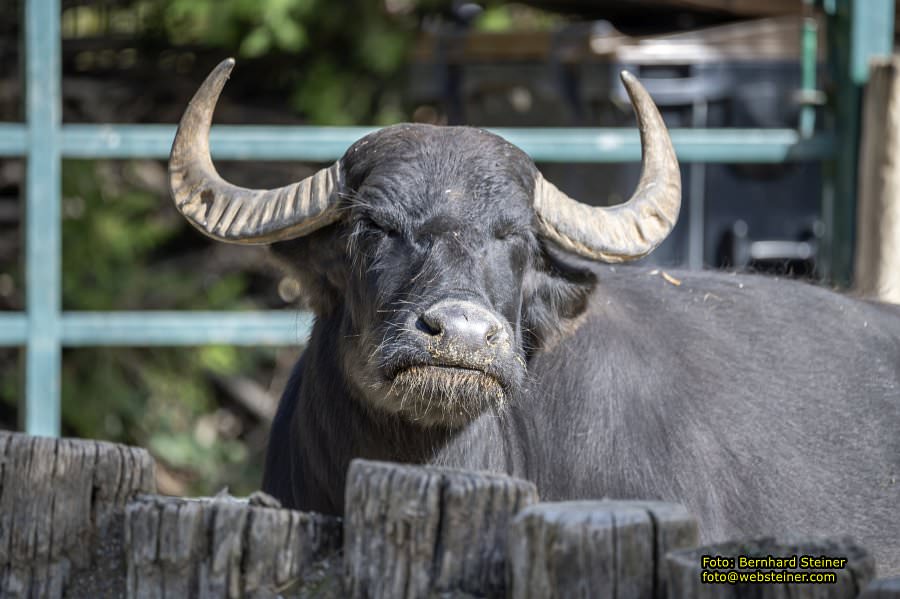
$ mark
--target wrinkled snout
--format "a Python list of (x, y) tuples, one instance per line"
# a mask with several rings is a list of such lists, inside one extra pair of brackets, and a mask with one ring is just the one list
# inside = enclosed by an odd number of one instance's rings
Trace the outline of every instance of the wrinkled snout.
[(450, 299), (437, 302), (423, 312), (415, 322), (415, 328), (420, 335), (433, 359), (448, 365), (481, 369), (497, 358), (508, 354), (511, 350), (509, 333), (503, 322), (491, 311), (471, 301)]
[(490, 409), (501, 410), (521, 386), (525, 376), (525, 361), (517, 352), (514, 334), (506, 319), (476, 301), (445, 297), (420, 312), (409, 310), (402, 326), (390, 327), (397, 333), (379, 348), (382, 357), (381, 368), (386, 384), (386, 393), (378, 399), (379, 406), (402, 415), (410, 421), (424, 425), (461, 426)]

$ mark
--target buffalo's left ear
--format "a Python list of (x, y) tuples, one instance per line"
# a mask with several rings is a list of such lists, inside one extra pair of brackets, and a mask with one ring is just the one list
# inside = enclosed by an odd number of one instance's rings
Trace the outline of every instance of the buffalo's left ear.
[(580, 259), (572, 257), (542, 242), (542, 248), (534, 268), (529, 269), (523, 284), (523, 317), (530, 343), (533, 347), (542, 347), (564, 331), (568, 322), (578, 318), (587, 309), (589, 298), (597, 282), (596, 275), (584, 265)]

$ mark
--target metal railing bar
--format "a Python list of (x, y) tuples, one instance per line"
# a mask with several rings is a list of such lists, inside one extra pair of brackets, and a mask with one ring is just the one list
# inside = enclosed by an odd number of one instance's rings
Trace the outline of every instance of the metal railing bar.
[[(370, 127), (332, 127), (226, 125), (214, 127), (211, 133), (211, 150), (216, 158), (234, 160), (287, 160), (330, 161), (340, 157), (351, 143), (375, 129)], [(168, 158), (176, 128), (170, 125), (73, 125), (64, 126), (63, 151), (66, 156), (92, 158)]]
[(68, 347), (87, 346), (173, 346), (218, 344), (241, 345), (299, 345), (305, 343), (312, 327), (313, 317), (309, 312), (280, 311), (246, 312), (202, 311), (64, 312), (62, 319), (62, 344)]
[(58, 436), (60, 431), (61, 351), (59, 336), (61, 299), (61, 170), (59, 128), (61, 121), (60, 85), (61, 75), (60, 0), (30, 0), (25, 2), (25, 105), (28, 128), (27, 141), (25, 245), (25, 281), (28, 334), (26, 345), (24, 424), (26, 432), (37, 435)]
[[(670, 134), (679, 160), (684, 163), (697, 162), (728, 163), (779, 163), (787, 161), (829, 160), (835, 153), (836, 146), (833, 136), (823, 132), (805, 140), (794, 129), (671, 129)], [(611, 163), (639, 161), (641, 156), (639, 137), (635, 129), (595, 129), (562, 130), (548, 129), (496, 129), (498, 133), (527, 152), (536, 162), (596, 162)]]
[[(807, 161), (832, 159), (836, 152), (835, 137), (829, 133), (819, 133), (805, 139), (794, 129), (672, 129), (671, 134), (680, 160), (684, 162), (716, 162), (775, 163), (787, 161)], [(340, 157), (349, 145), (373, 129), (364, 127), (329, 127), (247, 126), (218, 126), (213, 128), (211, 143), (214, 158), (224, 160), (273, 160), (330, 161)], [(538, 162), (565, 162), (610, 163), (636, 161), (640, 159), (639, 139), (636, 130), (608, 128), (500, 128), (492, 130), (518, 145)], [(62, 155), (74, 158), (167, 158), (175, 128), (169, 125), (73, 125), (62, 126)], [(0, 155), (15, 155), (26, 150), (23, 125), (0, 123)]]
[(28, 128), (26, 124), (10, 123), (0, 123), (0, 157), (18, 157), (25, 156), (28, 151)]
[[(670, 132), (681, 162), (712, 162), (775, 163), (787, 161), (827, 160), (834, 157), (836, 147), (833, 134), (821, 133), (805, 139), (794, 129), (674, 129)], [(373, 129), (364, 127), (333, 127), (255, 126), (214, 126), (211, 141), (213, 156), (221, 160), (267, 160), (330, 161), (339, 158), (349, 145)], [(608, 128), (566, 129), (556, 128), (499, 128), (493, 130), (517, 145), (539, 162), (617, 163), (640, 160), (639, 138), (635, 130)], [(175, 129), (169, 125), (73, 125), (62, 126), (62, 156), (74, 158), (167, 158)], [(27, 150), (27, 130), (25, 126), (11, 123), (0, 123), (0, 156), (23, 156)]]
[(11, 346), (23, 346), (27, 343), (28, 325), (26, 313), (20, 312), (14, 312), (12, 313), (0, 313), (0, 346), (10, 347)]

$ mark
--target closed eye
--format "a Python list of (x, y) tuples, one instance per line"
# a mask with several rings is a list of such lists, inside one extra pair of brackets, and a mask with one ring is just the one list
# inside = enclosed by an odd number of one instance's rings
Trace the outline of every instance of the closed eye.
[(395, 238), (400, 236), (401, 234), (399, 230), (391, 227), (382, 225), (383, 226), (378, 226), (379, 230), (383, 232), (387, 236), (391, 238)]
[(400, 227), (390, 224), (383, 220), (376, 220), (370, 217), (365, 219), (367, 227), (377, 231), (383, 235), (393, 238), (401, 236)]
[(524, 232), (516, 225), (511, 224), (509, 225), (501, 225), (494, 228), (493, 234), (496, 240), (507, 240), (512, 238), (524, 236)]

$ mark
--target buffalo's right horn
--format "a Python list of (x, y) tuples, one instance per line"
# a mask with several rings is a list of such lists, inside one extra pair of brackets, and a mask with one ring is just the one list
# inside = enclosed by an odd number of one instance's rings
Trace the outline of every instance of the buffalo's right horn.
[(675, 225), (680, 210), (681, 182), (679, 166), (664, 122), (649, 94), (633, 75), (623, 71), (622, 78), (637, 117), (642, 149), (642, 172), (637, 188), (629, 200), (623, 204), (607, 207), (583, 204), (569, 197), (537, 173), (534, 194), (534, 208), (541, 233), (569, 251), (590, 259), (613, 263), (637, 259), (649, 253), (663, 241)]
[(209, 131), (216, 102), (234, 65), (234, 60), (229, 58), (220, 63), (210, 74), (193, 97), (180, 122), (169, 158), (169, 186), (177, 209), (200, 231), (213, 238), (228, 242), (251, 244), (268, 243), (303, 236), (338, 219), (337, 193), (341, 170), (339, 161), (296, 183), (276, 189), (247, 189), (230, 184), (219, 176), (212, 163), (209, 150)]

